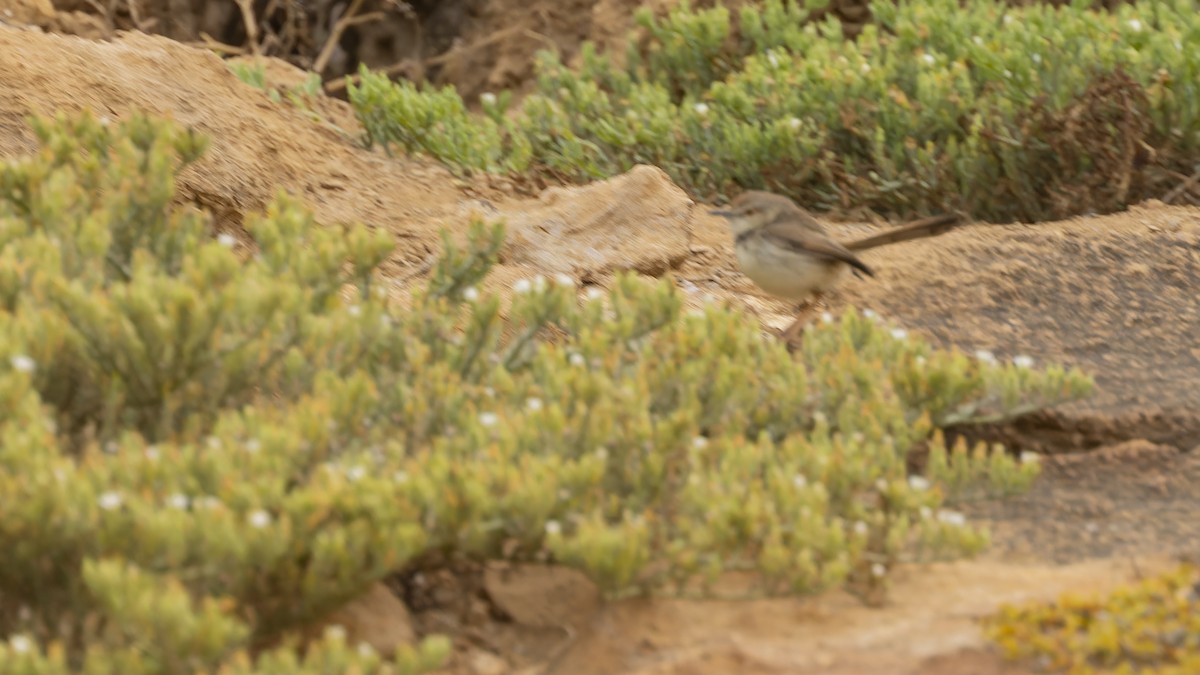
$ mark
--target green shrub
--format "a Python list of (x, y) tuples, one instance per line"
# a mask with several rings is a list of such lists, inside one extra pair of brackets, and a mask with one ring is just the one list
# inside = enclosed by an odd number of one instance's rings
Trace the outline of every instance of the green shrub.
[(640, 162), (662, 166), (678, 184), (707, 200), (748, 188), (772, 188), (816, 208), (870, 208), (903, 216), (942, 209), (962, 209), (984, 219), (1038, 218), (1117, 209), (1154, 192), (1158, 166), (1189, 174), (1200, 143), (1200, 51), (1184, 48), (1200, 39), (1200, 16), (1191, 0), (1166, 0), (1122, 5), (1112, 13), (1091, 11), (1082, 5), (1009, 7), (994, 0), (885, 0), (871, 4), (875, 20), (855, 41), (845, 41), (836, 20), (813, 24), (798, 2), (743, 3), (735, 20), (724, 6), (694, 11), (684, 2), (661, 20), (640, 12), (643, 39), (633, 38), (623, 67), (585, 44), (579, 69), (570, 69), (548, 54), (541, 55), (536, 89), (511, 116), (469, 115), (452, 90), (428, 91), (366, 72), (349, 94), (371, 141), (425, 151), (464, 169), (538, 170), (577, 180), (617, 174)]
[(1035, 660), (1048, 672), (1091, 673), (1138, 673), (1161, 675), (1183, 675), (1200, 671), (1200, 572), (1192, 565), (1183, 565), (1167, 573), (1151, 577), (1102, 597), (1095, 594), (1065, 594), (1055, 602), (1006, 606), (986, 621), (986, 632), (1010, 658)]
[[(346, 672), (384, 672), (378, 661), (330, 639), (311, 648), (299, 666), (286, 646), (264, 652), (389, 574), (453, 557), (557, 560), (580, 567), (613, 596), (636, 592), (709, 593), (703, 583), (726, 569), (756, 569), (762, 593), (804, 593), (843, 583), (880, 590), (891, 565), (905, 557), (973, 553), (987, 538), (943, 506), (958, 482), (1023, 486), (1037, 470), (998, 453), (983, 458), (942, 448), (936, 425), (1002, 417), (1085, 395), (1091, 382), (1079, 372), (1000, 365), (940, 350), (857, 313), (811, 329), (798, 361), (742, 314), (717, 306), (689, 315), (669, 279), (649, 285), (624, 275), (607, 291), (580, 300), (572, 283), (538, 278), (519, 283), (508, 306), (480, 287), (504, 240), (502, 226), (473, 222), (467, 248), (451, 245), (406, 310), (389, 305), (379, 267), (392, 249), (387, 233), (317, 226), (296, 201), (282, 196), (246, 224), (252, 248), (227, 235), (210, 239), (204, 215), (172, 203), (176, 170), (202, 155), (204, 139), (148, 117), (108, 126), (88, 117), (34, 122), (42, 150), (0, 170), (0, 548), (0, 635), (20, 636), (0, 652), (2, 672)], [(976, 472), (909, 478), (905, 454), (923, 442)], [(435, 666), (446, 645), (435, 641), (396, 655), (399, 673)]]

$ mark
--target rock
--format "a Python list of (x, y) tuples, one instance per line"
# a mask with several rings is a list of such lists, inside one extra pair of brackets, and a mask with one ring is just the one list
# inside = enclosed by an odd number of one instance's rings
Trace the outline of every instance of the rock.
[(346, 643), (353, 646), (365, 642), (386, 658), (391, 658), (399, 646), (416, 643), (416, 636), (408, 609), (384, 583), (376, 583), (362, 595), (336, 610), (305, 634), (311, 639), (319, 639), (328, 627), (339, 626), (346, 631)]
[(633, 270), (656, 277), (678, 266), (690, 256), (691, 224), (694, 202), (657, 167), (639, 165), (619, 176), (581, 186), (546, 189), (538, 200), (510, 206), (501, 213), (507, 224), (509, 238), (504, 257), (509, 262), (528, 266), (550, 273), (564, 273), (586, 282), (620, 270)]
[(490, 652), (479, 650), (475, 650), (466, 655), (464, 659), (471, 673), (475, 675), (501, 675), (510, 672), (508, 663), (503, 659)]
[(585, 625), (601, 606), (601, 597), (598, 589), (581, 571), (565, 567), (533, 564), (489, 567), (484, 574), (484, 589), (496, 607), (518, 624), (534, 627), (567, 627), (578, 629)]

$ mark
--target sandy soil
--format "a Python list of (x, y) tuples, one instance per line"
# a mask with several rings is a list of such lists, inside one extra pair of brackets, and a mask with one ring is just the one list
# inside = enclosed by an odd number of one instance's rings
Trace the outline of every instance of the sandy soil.
[[(971, 504), (968, 511), (993, 526), (997, 546), (981, 560), (901, 570), (889, 606), (871, 610), (838, 593), (811, 599), (728, 603), (641, 601), (600, 605), (585, 583), (561, 570), (476, 570), (428, 582), (435, 591), (410, 604), (419, 630), (454, 631), (462, 648), (453, 672), (604, 673), (1025, 673), (1000, 661), (982, 642), (975, 620), (1001, 602), (1054, 595), (1066, 589), (1101, 589), (1159, 568), (1174, 554), (1194, 553), (1200, 533), (1200, 500), (1194, 488), (1200, 475), (1200, 341), (1200, 210), (1147, 203), (1120, 214), (1050, 223), (970, 226), (937, 238), (867, 252), (877, 278), (848, 281), (829, 305), (868, 307), (942, 344), (1077, 365), (1096, 375), (1099, 392), (1090, 400), (997, 427), (960, 432), (1056, 455), (1032, 494), (1008, 502)], [(330, 226), (355, 220), (394, 233), (398, 249), (389, 267), (399, 292), (416, 282), (439, 246), (438, 228), (447, 225), (461, 232), (471, 212), (507, 218), (511, 231), (502, 264), (488, 283), (505, 290), (516, 278), (546, 271), (563, 271), (586, 283), (604, 284), (615, 270), (633, 269), (652, 277), (671, 272), (694, 303), (710, 296), (750, 308), (770, 327), (788, 322), (787, 307), (761, 296), (736, 269), (725, 227), (651, 166), (606, 181), (527, 194), (501, 180), (459, 180), (435, 163), (363, 151), (350, 113), (336, 101), (321, 103), (325, 124), (238, 81), (215, 56), (159, 37), (128, 33), (106, 43), (23, 28), (11, 17), (0, 23), (0, 157), (14, 157), (34, 147), (25, 115), (87, 107), (116, 119), (138, 109), (168, 114), (212, 136), (210, 155), (180, 178), (181, 198), (213, 210), (218, 230), (239, 233), (244, 214), (260, 209), (277, 189), (299, 196)], [(865, 234), (873, 225), (842, 222), (833, 229), (844, 237)]]

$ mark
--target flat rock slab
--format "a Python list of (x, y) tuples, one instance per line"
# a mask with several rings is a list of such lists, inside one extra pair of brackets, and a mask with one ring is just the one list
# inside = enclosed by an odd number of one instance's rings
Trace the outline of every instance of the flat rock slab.
[(694, 202), (659, 169), (651, 166), (640, 165), (613, 178), (575, 187), (558, 187), (545, 190), (537, 200), (511, 203), (498, 213), (507, 224), (508, 240), (504, 262), (535, 268), (544, 272), (569, 274), (584, 282), (597, 280), (618, 271), (631, 270), (657, 277), (688, 259)]

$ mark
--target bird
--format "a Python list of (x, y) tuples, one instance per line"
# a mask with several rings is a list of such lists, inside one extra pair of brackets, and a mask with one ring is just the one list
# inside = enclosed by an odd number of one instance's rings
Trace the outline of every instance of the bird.
[[(933, 216), (862, 239), (843, 244), (832, 238), (818, 220), (787, 196), (751, 189), (740, 194), (731, 201), (727, 208), (710, 210), (708, 214), (725, 218), (734, 237), (735, 254), (741, 271), (768, 294), (793, 302), (808, 301), (805, 305), (813, 306), (841, 281), (848, 270), (859, 276), (875, 276), (875, 271), (855, 254), (884, 245), (939, 235), (957, 226), (961, 221), (959, 214), (949, 213)], [(802, 327), (805, 313), (801, 313), (780, 336), (790, 345)]]

